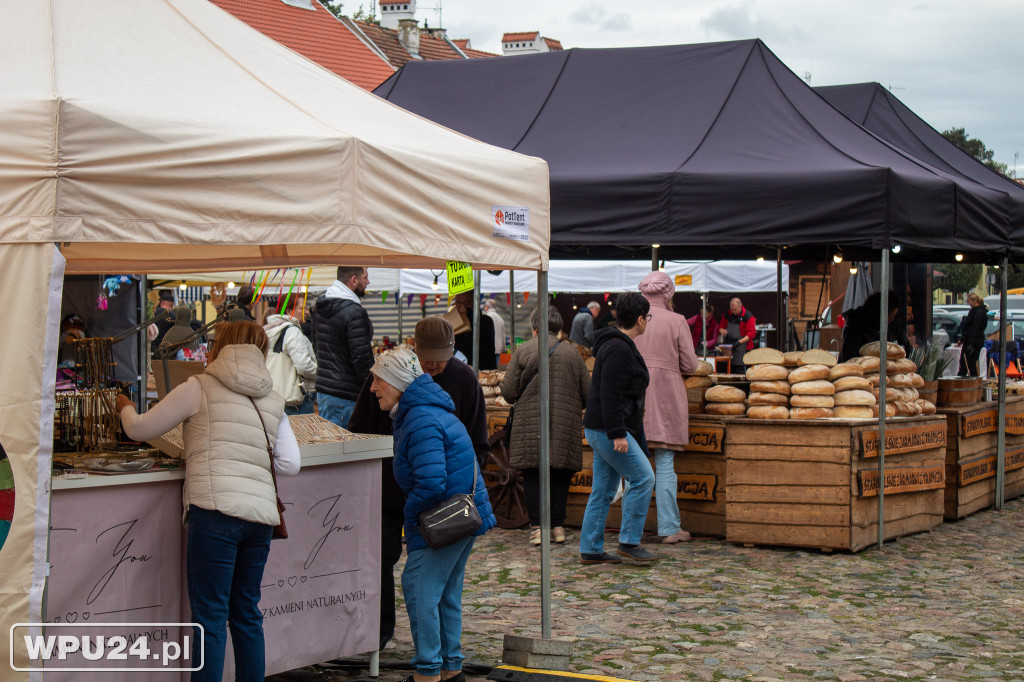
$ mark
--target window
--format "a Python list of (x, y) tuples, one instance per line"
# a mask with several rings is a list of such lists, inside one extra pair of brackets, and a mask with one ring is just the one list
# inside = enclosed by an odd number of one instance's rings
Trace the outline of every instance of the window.
[(824, 307), (828, 302), (828, 298), (827, 291), (823, 291), (823, 282), (821, 276), (801, 276), (799, 279), (799, 314), (800, 318), (815, 318), (819, 311), (819, 306)]

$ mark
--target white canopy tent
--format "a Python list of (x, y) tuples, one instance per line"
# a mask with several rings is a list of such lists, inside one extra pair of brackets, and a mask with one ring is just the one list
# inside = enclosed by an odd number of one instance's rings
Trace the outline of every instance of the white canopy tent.
[[(332, 264), (438, 267), (450, 258), (470, 262), (476, 267), (546, 269), (549, 234), (549, 200), (546, 163), (480, 143), (412, 115), (348, 83), (254, 31), (205, 0), (154, 0), (147, 2), (52, 0), (10, 0), (0, 4), (0, 283), (8, 293), (8, 319), (21, 321), (0, 333), (0, 371), (6, 389), (0, 403), (0, 434), (14, 474), (16, 503), (11, 531), (0, 553), (0, 607), (5, 623), (40, 622), (46, 563), (58, 316), (64, 273), (171, 272)], [(529, 216), (509, 235), (495, 230), (493, 215), (504, 206)], [(9, 638), (2, 638), (0, 660), (9, 660)]]

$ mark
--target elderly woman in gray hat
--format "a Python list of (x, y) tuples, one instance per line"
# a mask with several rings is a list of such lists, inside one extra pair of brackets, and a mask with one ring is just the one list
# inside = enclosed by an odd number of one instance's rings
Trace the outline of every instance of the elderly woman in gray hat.
[[(406, 497), (404, 513), (407, 560), (401, 580), (415, 651), (412, 661), (416, 672), (402, 682), (463, 681), (461, 642), (461, 601), (465, 566), (477, 535), (481, 535), (496, 524), (467, 430), (456, 416), (453, 400), (429, 375), (422, 372), (418, 358), (410, 351), (401, 349), (381, 354), (370, 371), (374, 378), (370, 389), (378, 399), (381, 409), (391, 414), (394, 430), (394, 477)], [(419, 532), (418, 517), (453, 496), (461, 493), (472, 493), (483, 523), (476, 532), (445, 547), (431, 548)]]

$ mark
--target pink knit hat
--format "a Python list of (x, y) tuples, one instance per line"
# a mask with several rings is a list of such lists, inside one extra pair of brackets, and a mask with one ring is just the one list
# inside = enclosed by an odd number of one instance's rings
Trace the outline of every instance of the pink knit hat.
[(665, 273), (660, 271), (653, 271), (645, 276), (638, 286), (639, 291), (646, 296), (653, 298), (664, 299), (669, 299), (674, 295), (675, 291), (674, 283), (671, 277)]

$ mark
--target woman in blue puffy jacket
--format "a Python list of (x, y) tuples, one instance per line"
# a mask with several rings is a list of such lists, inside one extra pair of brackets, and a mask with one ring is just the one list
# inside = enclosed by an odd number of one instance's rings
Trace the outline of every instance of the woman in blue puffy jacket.
[[(410, 351), (402, 349), (380, 355), (371, 370), (374, 377), (371, 388), (382, 409), (391, 413), (394, 429), (394, 476), (407, 498), (404, 510), (407, 559), (402, 576), (402, 585), (415, 651), (412, 661), (416, 672), (402, 682), (465, 681), (461, 648), (461, 606), (465, 566), (476, 537), (494, 526), (495, 522), (481, 472), (474, 475), (476, 458), (469, 435), (454, 413), (454, 405), (448, 394), (421, 370), (418, 358)], [(474, 491), (476, 504), (483, 523), (476, 533), (442, 549), (428, 547), (417, 527), (418, 516), (454, 495)]]

